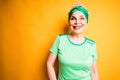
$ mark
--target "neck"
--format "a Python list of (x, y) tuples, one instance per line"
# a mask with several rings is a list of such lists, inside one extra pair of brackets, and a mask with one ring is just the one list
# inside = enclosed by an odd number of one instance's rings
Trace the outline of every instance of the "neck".
[(72, 33), (71, 36), (75, 38), (83, 38), (83, 34), (76, 34)]
[(81, 34), (70, 34), (69, 37), (70, 38), (72, 42), (79, 44), (83, 42), (85, 40), (83, 35)]

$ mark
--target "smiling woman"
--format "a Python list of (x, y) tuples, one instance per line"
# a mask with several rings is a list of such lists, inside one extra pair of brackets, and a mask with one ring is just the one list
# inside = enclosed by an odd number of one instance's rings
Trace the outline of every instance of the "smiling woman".
[[(96, 45), (95, 41), (92, 40), (84, 36), (82, 33), (85, 29), (87, 27), (88, 21), (88, 12), (84, 7), (80, 5), (76, 5), (75, 7), (70, 10), (68, 18), (70, 27), (70, 33), (68, 34), (59, 34), (53, 44), (51, 48), (50, 49), (50, 54), (48, 59), (47, 64), (48, 75), (50, 80), (98, 80), (98, 74), (96, 65), (97, 55), (96, 49)], [(57, 57), (58, 55), (59, 65), (59, 71), (58, 78), (57, 78), (55, 73), (54, 66), (53, 66)]]
[(79, 11), (76, 12), (71, 15), (73, 16), (71, 16), (69, 21), (70, 25), (71, 28), (70, 28), (72, 32), (72, 33), (77, 34), (78, 32), (78, 34), (83, 32), (85, 28), (86, 26), (87, 28), (87, 21), (84, 15), (84, 14)]

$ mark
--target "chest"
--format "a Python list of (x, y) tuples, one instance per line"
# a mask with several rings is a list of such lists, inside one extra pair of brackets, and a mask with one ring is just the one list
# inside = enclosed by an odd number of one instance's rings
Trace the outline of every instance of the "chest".
[(85, 67), (90, 68), (90, 67), (92, 63), (92, 56), (90, 51), (90, 47), (86, 47), (86, 45), (80, 46), (69, 46), (71, 45), (67, 46), (63, 45), (65, 46), (62, 46), (59, 50), (58, 58), (61, 65), (69, 66), (73, 66), (75, 69), (75, 67), (78, 68), (84, 67), (85, 69)]

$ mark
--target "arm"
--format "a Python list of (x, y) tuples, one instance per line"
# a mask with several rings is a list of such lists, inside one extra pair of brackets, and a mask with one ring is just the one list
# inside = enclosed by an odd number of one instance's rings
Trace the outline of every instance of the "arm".
[(96, 62), (93, 62), (91, 69), (92, 79), (93, 80), (99, 80), (98, 76), (97, 65), (96, 67)]
[(52, 53), (50, 53), (50, 54), (47, 61), (47, 68), (49, 80), (57, 80), (54, 68), (54, 64), (57, 57), (58, 56)]

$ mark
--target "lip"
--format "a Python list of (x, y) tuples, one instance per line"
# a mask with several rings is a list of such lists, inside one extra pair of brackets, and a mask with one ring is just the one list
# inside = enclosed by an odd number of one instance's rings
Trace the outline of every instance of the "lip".
[(81, 28), (83, 26), (73, 26), (73, 29), (77, 30)]

